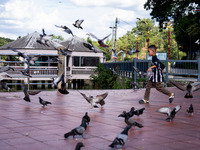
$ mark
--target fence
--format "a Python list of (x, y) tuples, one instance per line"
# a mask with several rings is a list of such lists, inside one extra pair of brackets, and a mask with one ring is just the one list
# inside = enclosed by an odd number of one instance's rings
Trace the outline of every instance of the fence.
[[(197, 59), (199, 60), (171, 60), (165, 59), (167, 60), (161, 60), (162, 63), (165, 64), (166, 68), (163, 71), (166, 81), (164, 82), (168, 83), (168, 80), (171, 78), (176, 79), (185, 78), (183, 79), (190, 77), (189, 80), (200, 81), (200, 58)], [(111, 69), (117, 68), (117, 72), (119, 76), (123, 77), (132, 78), (136, 83), (136, 80), (138, 77), (136, 73), (133, 68), (133, 66), (137, 67), (139, 69), (144, 72), (148, 69), (151, 64), (151, 60), (142, 60), (134, 58), (132, 61), (113, 62), (111, 62), (101, 63), (105, 66), (104, 67)]]

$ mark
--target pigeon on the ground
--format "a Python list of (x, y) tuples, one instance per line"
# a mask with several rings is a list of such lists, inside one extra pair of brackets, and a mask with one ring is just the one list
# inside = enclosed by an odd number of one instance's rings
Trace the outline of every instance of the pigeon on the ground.
[(84, 20), (78, 20), (80, 19), (76, 20), (74, 24), (73, 24), (76, 28), (80, 29), (78, 28), (83, 29), (81, 25), (82, 24)]
[(66, 82), (64, 81), (64, 77), (62, 77), (61, 82), (61, 88), (57, 90), (62, 94), (69, 94), (69, 93), (66, 89)]
[(64, 134), (64, 137), (67, 138), (70, 136), (73, 136), (74, 139), (74, 136), (79, 135), (81, 135), (83, 138), (83, 133), (86, 131), (87, 127), (87, 125), (85, 119), (82, 118), (82, 122), (80, 126), (79, 126)]
[(0, 72), (5, 72), (10, 70), (15, 71), (15, 69), (14, 68), (9, 66), (8, 64), (7, 66), (3, 66), (0, 68)]
[(143, 125), (133, 120), (132, 118), (128, 117), (127, 113), (125, 112), (127, 111), (123, 111), (124, 117), (125, 118), (124, 121), (127, 125), (130, 125), (134, 127), (136, 126), (140, 128), (144, 127), (143, 126)]
[(97, 38), (94, 34), (90, 33), (86, 34), (96, 39), (101, 47), (107, 48), (110, 47), (103, 42), (103, 41), (108, 38), (111, 34), (108, 35), (102, 39)]
[(142, 108), (134, 111), (134, 115), (138, 115), (136, 116), (142, 115), (144, 110), (146, 109), (144, 108)]
[(166, 120), (170, 122), (173, 120), (176, 114), (181, 108), (183, 106), (178, 105), (174, 107), (173, 110), (169, 107), (163, 107), (158, 110), (158, 112), (162, 113), (167, 115), (168, 117)]
[(8, 91), (9, 92), (12, 90), (7, 86), (8, 85), (4, 82), (0, 82), (0, 89), (4, 89)]
[(72, 34), (72, 36), (74, 36), (72, 32), (71, 29), (70, 29), (66, 26), (64, 26), (60, 25), (62, 26), (55, 25), (56, 27), (64, 29), (65, 32), (69, 34)]
[(91, 50), (95, 53), (97, 53), (97, 52), (94, 46), (90, 43), (83, 42), (83, 45), (87, 48)]
[(62, 81), (64, 77), (64, 74), (60, 75), (62, 76), (59, 76), (55, 79), (53, 78), (52, 88), (57, 88), (58, 87), (58, 83)]
[(84, 144), (82, 142), (78, 142), (75, 148), (75, 150), (81, 150), (81, 147), (84, 147)]
[(139, 89), (139, 87), (137, 83), (133, 81), (130, 81), (131, 86), (132, 84), (133, 89)]
[(124, 147), (125, 144), (128, 140), (128, 132), (131, 127), (130, 125), (127, 125), (121, 133), (117, 135), (117, 137), (113, 140), (112, 144), (109, 145), (109, 147), (114, 148), (118, 146), (119, 145), (123, 147)]
[(43, 100), (40, 96), (39, 99), (40, 104), (44, 105), (42, 106), (44, 107), (48, 105), (49, 104), (53, 104), (51, 102)]
[(11, 76), (7, 73), (6, 72), (2, 72), (1, 74), (0, 72), (0, 80), (3, 80), (5, 78), (12, 78), (12, 76)]
[(186, 111), (190, 114), (193, 115), (194, 111), (193, 105), (191, 103), (190, 106)]
[(192, 86), (191, 82), (188, 83), (188, 85), (183, 85), (177, 82), (175, 82), (171, 80), (170, 79), (170, 83), (171, 83), (179, 89), (183, 91), (186, 91), (186, 95), (183, 97), (188, 98), (193, 98), (193, 97), (192, 93), (200, 89), (200, 84), (199, 84)]
[(80, 92), (81, 95), (86, 99), (89, 104), (90, 102), (92, 109), (93, 107), (98, 108), (97, 104), (100, 104), (102, 107), (105, 103), (104, 99), (107, 97), (108, 93), (109, 92), (107, 92), (103, 94), (95, 96), (97, 97), (89, 96), (89, 97), (85, 95), (85, 94)]
[(25, 94), (24, 100), (28, 102), (31, 102), (29, 95), (28, 90), (23, 84), (22, 87), (24, 90), (24, 96)]
[(88, 112), (86, 112), (84, 116), (83, 117), (83, 118), (88, 125), (89, 125), (90, 121), (90, 117), (88, 116)]
[[(133, 107), (131, 107), (131, 109), (127, 114), (127, 115), (129, 118), (133, 116), (134, 116), (135, 108)], [(124, 113), (123, 113), (118, 116), (119, 117), (125, 117)]]
[(137, 67), (133, 66), (133, 68), (135, 71), (139, 76), (140, 79), (142, 77), (143, 75), (143, 77), (147, 75), (148, 74), (144, 72), (139, 70)]

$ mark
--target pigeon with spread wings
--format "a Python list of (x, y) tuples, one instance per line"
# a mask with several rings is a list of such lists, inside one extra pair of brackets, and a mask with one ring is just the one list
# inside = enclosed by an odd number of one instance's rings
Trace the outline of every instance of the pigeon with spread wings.
[(139, 76), (141, 78), (142, 75), (145, 76), (148, 74), (138, 69), (137, 67), (133, 66), (133, 68), (135, 71)]
[(94, 108), (98, 108), (97, 104), (100, 104), (102, 107), (105, 103), (104, 99), (107, 97), (108, 93), (109, 92), (107, 92), (103, 94), (95, 96), (97, 97), (90, 96), (86, 96), (85, 94), (80, 92), (80, 93), (87, 101), (87, 102), (91, 104), (91, 108), (96, 107)]
[(5, 72), (11, 70), (15, 71), (13, 67), (11, 67), (8, 65), (4, 66), (3, 65), (0, 69), (0, 72)]
[(177, 82), (175, 82), (171, 80), (170, 79), (170, 83), (171, 83), (179, 89), (183, 91), (186, 91), (186, 95), (183, 97), (188, 98), (193, 98), (193, 97), (192, 93), (200, 89), (200, 84), (194, 85), (193, 86), (190, 82), (186, 85), (183, 85)]
[(103, 42), (103, 41), (111, 35), (111, 34), (108, 35), (102, 39), (97, 38), (94, 34), (90, 33), (86, 34), (96, 39), (101, 47), (107, 48), (110, 47)]
[(73, 24), (76, 28), (80, 29), (78, 28), (83, 29), (81, 25), (82, 24), (84, 20), (78, 20), (80, 19), (76, 20), (74, 24)]
[(69, 34), (72, 34), (72, 36), (74, 36), (72, 32), (71, 29), (66, 26), (62, 26), (61, 24), (61, 26), (55, 25), (56, 27), (64, 29), (63, 31)]
[(167, 115), (168, 117), (166, 120), (171, 122), (174, 118), (176, 114), (181, 108), (183, 106), (178, 105), (174, 107), (173, 110), (169, 107), (163, 107), (158, 110), (158, 112), (162, 113)]

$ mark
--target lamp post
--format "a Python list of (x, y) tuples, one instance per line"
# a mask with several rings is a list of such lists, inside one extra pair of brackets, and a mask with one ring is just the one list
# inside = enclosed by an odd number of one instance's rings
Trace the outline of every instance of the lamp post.
[(136, 38), (137, 42), (137, 60), (138, 58), (138, 46), (139, 36), (138, 34)]
[(168, 60), (170, 60), (170, 30), (171, 26), (170, 23), (171, 25), (170, 20), (167, 25), (168, 31)]

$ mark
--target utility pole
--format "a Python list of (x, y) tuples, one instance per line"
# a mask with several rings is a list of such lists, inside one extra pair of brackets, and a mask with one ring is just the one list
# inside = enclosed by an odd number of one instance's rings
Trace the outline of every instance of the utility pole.
[(171, 29), (170, 20), (167, 25), (168, 31), (168, 60), (170, 60), (170, 27)]
[(116, 52), (116, 46), (117, 34), (117, 26), (118, 20), (116, 16), (115, 27), (115, 40), (114, 49)]

